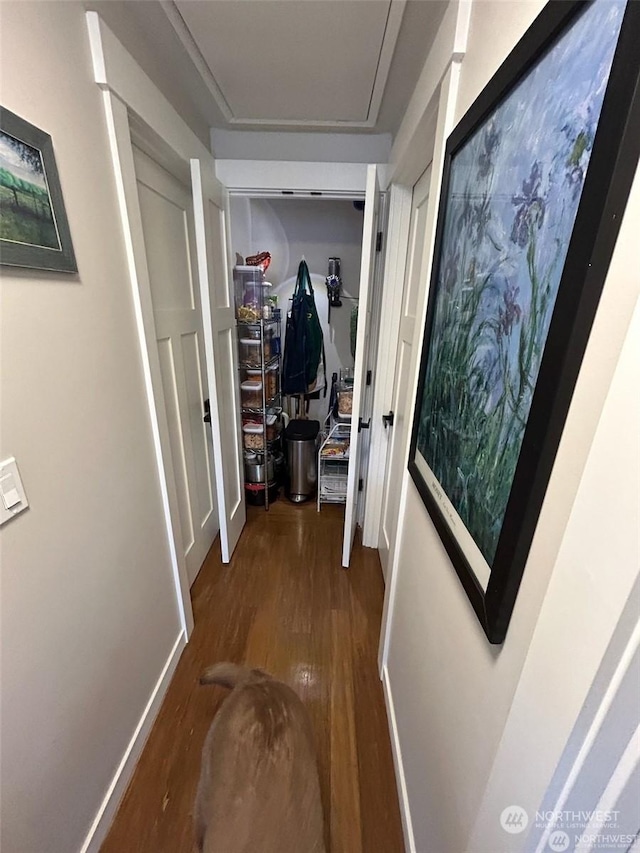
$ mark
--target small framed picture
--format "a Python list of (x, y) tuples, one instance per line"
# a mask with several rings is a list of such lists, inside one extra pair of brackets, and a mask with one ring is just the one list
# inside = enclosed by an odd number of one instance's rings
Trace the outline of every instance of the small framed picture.
[(78, 272), (50, 135), (37, 128), (5, 108), (0, 107), (0, 263), (5, 265), (72, 273)]

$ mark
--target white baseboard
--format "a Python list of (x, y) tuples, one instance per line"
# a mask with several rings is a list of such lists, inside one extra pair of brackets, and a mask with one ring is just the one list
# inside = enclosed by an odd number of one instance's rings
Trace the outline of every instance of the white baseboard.
[(406, 853), (416, 853), (416, 849), (407, 790), (394, 706), (386, 663), (382, 668), (382, 681), (391, 739), (392, 752), (397, 786), (399, 794), (399, 800)]
[(185, 634), (182, 630), (177, 638), (143, 712), (111, 782), (90, 829), (80, 849), (80, 853), (97, 853), (107, 834), (117, 809), (135, 768), (137, 762), (158, 712), (181, 654), (186, 644)]

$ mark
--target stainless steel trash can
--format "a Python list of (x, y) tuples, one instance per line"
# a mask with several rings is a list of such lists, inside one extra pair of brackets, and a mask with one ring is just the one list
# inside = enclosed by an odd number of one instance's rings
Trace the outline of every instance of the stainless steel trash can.
[(290, 500), (296, 503), (303, 502), (313, 497), (317, 486), (317, 441), (320, 425), (318, 421), (310, 420), (291, 420), (285, 431), (287, 447), (288, 472), (289, 486), (287, 492)]

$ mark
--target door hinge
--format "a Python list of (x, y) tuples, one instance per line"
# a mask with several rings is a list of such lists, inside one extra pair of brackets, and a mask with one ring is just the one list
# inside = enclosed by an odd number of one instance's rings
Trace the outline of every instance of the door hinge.
[(359, 418), (358, 427), (358, 433), (359, 433), (364, 429), (369, 429), (370, 427), (370, 419), (366, 421), (365, 421), (361, 418)]
[(363, 491), (363, 480), (361, 477), (358, 482), (358, 491), (361, 492)]
[(366, 377), (366, 386), (370, 386), (372, 382), (372, 372), (371, 370), (367, 370)]
[(380, 252), (382, 248), (383, 240), (383, 233), (384, 232), (381, 231), (377, 232), (376, 243), (376, 252)]

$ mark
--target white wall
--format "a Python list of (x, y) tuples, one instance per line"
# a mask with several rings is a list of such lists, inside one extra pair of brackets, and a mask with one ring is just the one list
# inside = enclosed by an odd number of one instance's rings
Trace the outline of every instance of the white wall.
[[(595, 469), (607, 468), (608, 441), (630, 442), (635, 438), (627, 432), (620, 435), (614, 425), (626, 416), (627, 400), (616, 395), (617, 418), (606, 420), (607, 439), (591, 445), (639, 288), (637, 266), (631, 259), (639, 218), (640, 186), (635, 186), (585, 358), (505, 643), (500, 649), (489, 645), (413, 484), (404, 471), (405, 511), (401, 523), (396, 595), (390, 615), (391, 629), (387, 668), (417, 853), (490, 853), (510, 849), (507, 836), (471, 834), (479, 811), (497, 821), (494, 808), (501, 798), (485, 799), (492, 767), (497, 768), (501, 739), (506, 731), (515, 694), (520, 707), (542, 708), (547, 701), (547, 682), (560, 691), (567, 678), (566, 668), (553, 655), (558, 643), (572, 643), (579, 632), (582, 663), (588, 661), (587, 673), (595, 670), (624, 603), (637, 562), (633, 535), (620, 540), (621, 553), (603, 549), (610, 560), (606, 571), (598, 572), (592, 563), (589, 591), (580, 597), (585, 607), (573, 609), (578, 591), (583, 591), (583, 566), (586, 544), (576, 532), (584, 528), (595, 530), (602, 507), (593, 493), (593, 479), (581, 476), (587, 462)], [(462, 65), (455, 118), (460, 118), (541, 8), (541, 2), (483, 2), (473, 3), (468, 47)], [(509, 769), (513, 779), (501, 777), (502, 793), (528, 778), (523, 769), (536, 763), (538, 740), (554, 728), (554, 715), (544, 715), (546, 730), (533, 729), (525, 742), (509, 741), (512, 759)], [(563, 718), (553, 736), (553, 747), (547, 755), (541, 787), (550, 777), (572, 719)], [(518, 687), (528, 650), (536, 650), (539, 677)], [(630, 486), (628, 471), (609, 469), (608, 488), (626, 494)], [(569, 582), (546, 589), (555, 564), (559, 574), (570, 573)], [(572, 712), (585, 684), (571, 690)], [(568, 637), (562, 626), (570, 614), (575, 631)], [(600, 628), (592, 636), (588, 626), (598, 613)], [(612, 606), (599, 610), (606, 589)], [(577, 494), (583, 498), (576, 502), (570, 529), (566, 526)]]
[[(303, 254), (310, 270), (318, 313), (324, 337), (328, 379), (342, 367), (354, 367), (350, 349), (350, 319), (353, 300), (348, 297), (358, 297), (362, 241), (363, 214), (355, 209), (351, 200), (307, 199), (253, 199), (231, 196), (232, 249), (244, 256), (267, 250), (272, 253), (272, 262), (266, 275), (278, 297), (280, 308), (286, 310), (295, 285), (298, 265)], [(332, 308), (328, 323), (328, 302), (325, 281), (328, 269), (328, 257), (340, 257), (344, 296), (342, 308)], [(323, 421), (327, 413), (329, 399), (328, 395), (310, 403), (310, 417)]]
[[(617, 621), (637, 581), (640, 562), (640, 483), (640, 398), (629, 390), (640, 388), (640, 303), (637, 303), (588, 457), (549, 586), (487, 786), (468, 850), (492, 850), (507, 842), (495, 816), (513, 802), (524, 807), (532, 819), (540, 805), (559, 758), (575, 726), (611, 640)], [(626, 720), (616, 720), (621, 738), (638, 723), (638, 680), (635, 676), (635, 701), (626, 704)], [(617, 264), (632, 266), (635, 249), (630, 215), (624, 223), (629, 233), (620, 237), (631, 250), (626, 258), (618, 251)], [(592, 787), (602, 792), (607, 769), (602, 754), (590, 769)], [(579, 797), (567, 807), (579, 810), (594, 808), (598, 800), (583, 782)], [(585, 722), (581, 722), (574, 734), (578, 745), (583, 741), (602, 696), (594, 696)], [(632, 822), (634, 833), (640, 825), (640, 802), (623, 816), (621, 821)], [(629, 614), (629, 635), (640, 619), (636, 596)], [(508, 851), (524, 850), (525, 836), (513, 836)], [(636, 224), (640, 215), (640, 174), (635, 194)], [(563, 782), (572, 768), (575, 754), (559, 776)], [(618, 648), (610, 665), (613, 670), (621, 654)], [(558, 809), (554, 798), (545, 808)], [(610, 672), (599, 693), (611, 679)], [(556, 781), (556, 797), (561, 786)], [(527, 773), (519, 772), (524, 763)], [(531, 842), (525, 849), (536, 849)]]
[(100, 92), (93, 82), (83, 6), (74, 2), (1, 3), (2, 104), (52, 135), (79, 271), (77, 277), (2, 268), (2, 457), (16, 455), (31, 507), (2, 528), (2, 847), (8, 853), (69, 853), (80, 848), (180, 630), (125, 261)]

